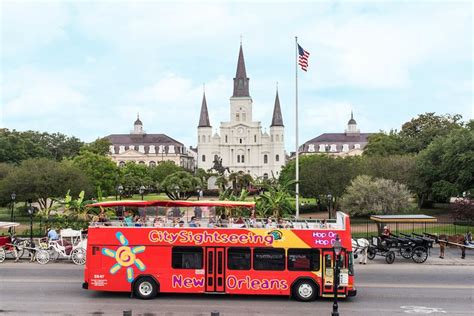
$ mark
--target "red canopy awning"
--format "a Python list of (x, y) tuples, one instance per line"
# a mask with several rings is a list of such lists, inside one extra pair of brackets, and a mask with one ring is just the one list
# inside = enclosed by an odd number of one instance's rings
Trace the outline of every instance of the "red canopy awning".
[(215, 206), (228, 207), (240, 207), (255, 208), (255, 202), (226, 201), (193, 201), (171, 200), (163, 200), (141, 201), (133, 201), (121, 200), (119, 201), (114, 201), (100, 202), (87, 205), (89, 207), (114, 207), (118, 206), (131, 207), (149, 207), (153, 206), (170, 207), (211, 207)]

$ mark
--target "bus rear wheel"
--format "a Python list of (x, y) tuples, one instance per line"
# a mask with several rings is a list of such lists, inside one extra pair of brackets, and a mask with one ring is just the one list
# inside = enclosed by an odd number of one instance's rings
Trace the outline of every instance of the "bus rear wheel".
[(318, 290), (316, 285), (312, 281), (308, 280), (299, 280), (293, 287), (293, 296), (294, 296), (296, 300), (306, 302), (315, 300), (318, 294), (317, 291)]
[(141, 299), (150, 299), (155, 298), (158, 292), (158, 286), (157, 284), (152, 278), (148, 277), (142, 277), (135, 282), (133, 291), (135, 296)]

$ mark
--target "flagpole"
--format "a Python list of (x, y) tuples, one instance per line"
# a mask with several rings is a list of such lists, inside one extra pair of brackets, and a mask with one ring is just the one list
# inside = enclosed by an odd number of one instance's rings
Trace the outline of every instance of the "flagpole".
[(296, 185), (296, 197), (295, 201), (296, 217), (298, 220), (299, 216), (299, 153), (298, 122), (298, 47), (297, 36), (295, 36), (295, 88), (296, 92), (295, 97), (295, 105), (296, 135), (295, 139), (296, 143), (296, 173), (295, 177)]

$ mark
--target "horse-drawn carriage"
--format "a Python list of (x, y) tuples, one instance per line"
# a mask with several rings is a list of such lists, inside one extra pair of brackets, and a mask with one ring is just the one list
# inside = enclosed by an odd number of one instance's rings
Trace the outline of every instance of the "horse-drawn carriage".
[(49, 254), (46, 264), (50, 260), (56, 260), (60, 258), (71, 260), (78, 265), (83, 265), (86, 261), (86, 257), (87, 239), (83, 237), (83, 234), (81, 230), (74, 230), (69, 228), (67, 229), (61, 229), (58, 240), (51, 240), (43, 239), (40, 241), (40, 245), (41, 249), (46, 250)]

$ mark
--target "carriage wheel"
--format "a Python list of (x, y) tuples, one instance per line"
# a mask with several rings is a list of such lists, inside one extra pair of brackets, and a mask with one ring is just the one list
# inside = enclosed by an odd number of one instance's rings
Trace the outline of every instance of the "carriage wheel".
[(385, 259), (388, 264), (392, 264), (394, 262), (395, 258), (395, 253), (392, 251), (388, 251), (386, 254)]
[(80, 247), (75, 249), (74, 249), (72, 253), (72, 261), (77, 265), (84, 265), (86, 261), (86, 252), (84, 248)]
[(374, 259), (376, 254), (376, 250), (374, 248), (370, 247), (369, 247), (367, 251), (367, 257), (369, 260), (373, 260)]
[(413, 249), (410, 247), (401, 247), (400, 250), (400, 254), (403, 258), (408, 259), (412, 258), (413, 254)]
[(415, 247), (413, 251), (413, 256), (412, 258), (414, 262), (418, 263), (422, 263), (426, 261), (428, 257), (428, 252), (426, 248), (422, 246), (417, 246), (419, 247)]
[(5, 260), (6, 254), (4, 248), (0, 248), (0, 263), (1, 263)]
[(40, 249), (39, 248), (36, 252), (36, 260), (38, 263), (43, 265), (48, 263), (50, 259), (50, 256), (48, 251)]

